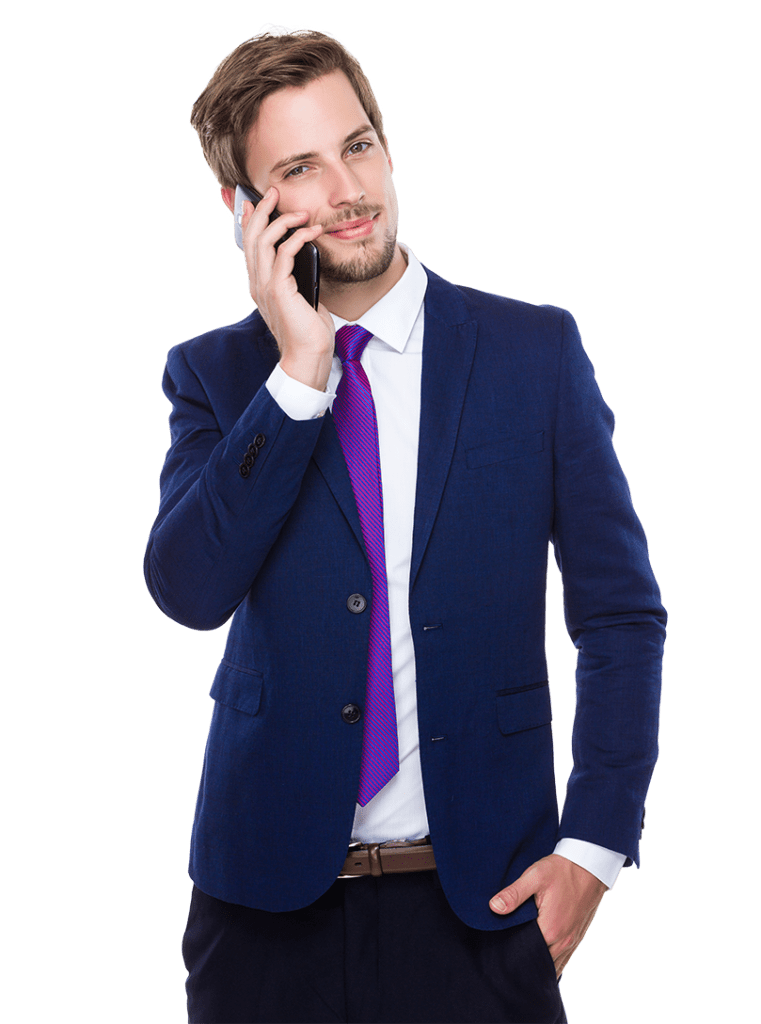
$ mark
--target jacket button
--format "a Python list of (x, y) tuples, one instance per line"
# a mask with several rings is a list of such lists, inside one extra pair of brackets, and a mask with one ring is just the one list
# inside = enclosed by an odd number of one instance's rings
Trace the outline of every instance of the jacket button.
[(255, 437), (253, 443), (258, 450), (265, 444), (266, 438), (262, 433), (258, 433)]
[(243, 463), (239, 465), (239, 470), (241, 477), (246, 478), (250, 475), (250, 468)]
[(349, 724), (355, 724), (361, 717), (361, 709), (355, 704), (351, 703), (344, 706), (341, 712), (341, 716), (344, 721)]
[(247, 454), (255, 459), (258, 455), (258, 450), (252, 442), (247, 449)]
[(360, 594), (352, 594), (347, 601), (347, 607), (349, 611), (355, 614), (359, 614), (363, 612), (367, 606), (367, 602), (364, 596)]

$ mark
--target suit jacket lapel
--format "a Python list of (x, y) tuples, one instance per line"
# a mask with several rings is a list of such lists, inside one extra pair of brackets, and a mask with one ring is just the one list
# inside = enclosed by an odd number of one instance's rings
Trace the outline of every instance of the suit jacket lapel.
[(453, 456), (463, 405), (475, 352), (477, 330), (476, 321), (467, 319), (468, 313), (458, 289), (426, 270), (429, 280), (425, 301), (421, 407), (417, 481), (410, 583), (412, 589), (426, 549), (440, 504)]
[[(313, 453), (313, 457), (353, 531), (361, 548), (366, 555), (356, 504), (346, 464), (332, 417), (328, 410), (325, 415), (320, 433)], [(278, 345), (270, 331), (266, 330), (259, 343), (262, 354), (266, 361), (271, 363), (269, 371), (276, 365), (278, 354)], [(252, 318), (259, 315), (254, 312)]]
[[(475, 321), (468, 319), (468, 311), (457, 288), (426, 269), (429, 280), (426, 292), (418, 465), (410, 585), (411, 590), (427, 546), (442, 496), (453, 455), (466, 391), (475, 351), (477, 329)], [(332, 415), (327, 411), (313, 456), (364, 553), (365, 549), (354, 495)]]
[(364, 542), (355, 499), (342, 449), (331, 413), (328, 410), (325, 414), (323, 425), (314, 451), (313, 456), (323, 476), (353, 531), (366, 557)]

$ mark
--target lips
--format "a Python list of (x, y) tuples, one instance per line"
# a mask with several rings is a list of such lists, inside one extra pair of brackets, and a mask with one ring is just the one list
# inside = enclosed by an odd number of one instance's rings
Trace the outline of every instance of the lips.
[(364, 237), (368, 235), (372, 232), (378, 214), (377, 213), (371, 217), (364, 217), (356, 220), (344, 222), (332, 229), (329, 229), (326, 233), (335, 238), (351, 240), (351, 239)]

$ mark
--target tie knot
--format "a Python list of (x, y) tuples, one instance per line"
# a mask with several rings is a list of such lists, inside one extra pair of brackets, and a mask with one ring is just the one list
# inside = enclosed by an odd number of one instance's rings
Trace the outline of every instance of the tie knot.
[(336, 350), (342, 363), (351, 360), (359, 360), (368, 341), (372, 337), (371, 333), (358, 324), (342, 326), (335, 334)]

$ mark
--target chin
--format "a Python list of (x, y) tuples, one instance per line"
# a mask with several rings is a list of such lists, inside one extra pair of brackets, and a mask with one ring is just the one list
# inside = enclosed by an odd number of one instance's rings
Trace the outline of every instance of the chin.
[(369, 243), (364, 245), (349, 258), (342, 260), (336, 259), (334, 254), (321, 247), (318, 239), (316, 243), (320, 253), (320, 278), (335, 283), (349, 284), (370, 281), (384, 274), (389, 268), (393, 260), (396, 246), (396, 236), (387, 235), (381, 249), (374, 251)]

